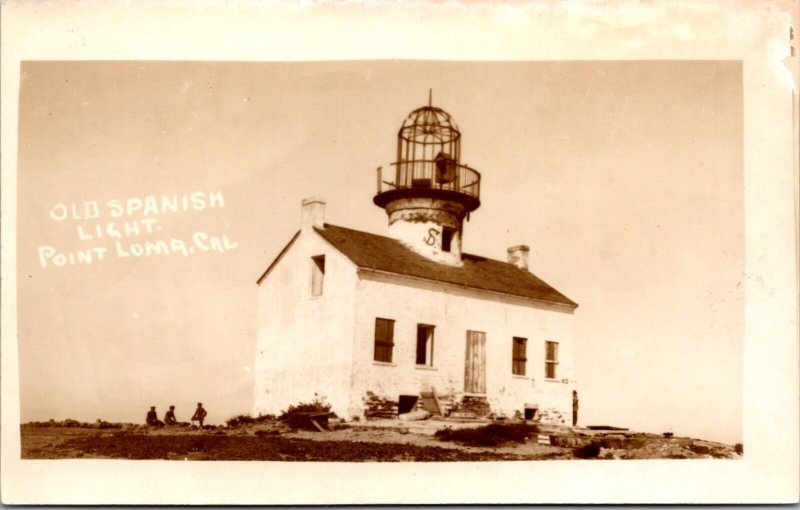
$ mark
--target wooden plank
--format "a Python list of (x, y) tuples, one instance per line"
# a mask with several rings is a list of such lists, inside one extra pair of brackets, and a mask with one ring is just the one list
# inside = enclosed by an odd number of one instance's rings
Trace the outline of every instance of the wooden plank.
[(485, 394), (486, 390), (486, 368), (485, 345), (486, 338), (485, 337), (485, 333), (480, 333), (477, 340), (478, 362), (476, 369), (476, 383), (477, 393)]
[(442, 415), (441, 408), (437, 398), (434, 391), (422, 391), (420, 394), (423, 406), (424, 409), (432, 414)]
[(318, 431), (323, 432), (326, 430), (314, 419), (312, 418), (309, 418), (310, 421)]
[(484, 332), (472, 331), (467, 331), (466, 353), (465, 360), (465, 391), (470, 393), (485, 394), (486, 365), (485, 344), (486, 336)]
[(474, 332), (470, 331), (467, 331), (465, 362), (465, 386), (464, 388), (466, 392), (474, 392), (474, 367), (475, 363), (474, 356)]

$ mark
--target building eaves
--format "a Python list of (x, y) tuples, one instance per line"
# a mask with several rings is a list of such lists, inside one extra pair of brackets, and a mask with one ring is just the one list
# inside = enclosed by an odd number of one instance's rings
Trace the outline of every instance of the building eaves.
[(529, 271), (518, 268), (512, 264), (469, 254), (462, 254), (462, 266), (453, 266), (436, 262), (416, 253), (397, 240), (387, 237), (328, 224), (322, 228), (315, 228), (316, 232), (359, 267), (368, 270), (407, 276), (445, 284), (519, 297), (539, 302), (553, 303), (575, 309), (578, 305)]

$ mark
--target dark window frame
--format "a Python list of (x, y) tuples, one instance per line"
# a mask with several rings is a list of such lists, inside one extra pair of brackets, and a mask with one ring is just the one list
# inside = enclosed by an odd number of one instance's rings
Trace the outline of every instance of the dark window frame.
[(310, 257), (312, 260), (311, 297), (318, 297), (323, 295), (324, 291), (325, 269), (325, 254)]
[[(393, 357), (393, 348), (394, 344), (393, 340), (395, 320), (391, 319), (376, 317), (375, 321), (374, 336), (374, 345), (373, 360), (377, 362), (388, 363), (392, 363)], [(383, 323), (386, 326), (378, 326)]]
[[(433, 325), (417, 323), (417, 333), (415, 361), (417, 366), (422, 366), (433, 367), (434, 359), (434, 350), (435, 326)], [(427, 333), (424, 337), (422, 335), (423, 331)]]
[(513, 337), (512, 342), (512, 375), (524, 376), (526, 375), (527, 355), (527, 338), (521, 337)]
[(558, 349), (559, 343), (554, 341), (545, 341), (545, 379), (557, 379), (557, 371), (559, 362), (558, 359)]
[(443, 227), (442, 240), (442, 252), (451, 252), (452, 248), (452, 243), (455, 237), (456, 229), (448, 227)]

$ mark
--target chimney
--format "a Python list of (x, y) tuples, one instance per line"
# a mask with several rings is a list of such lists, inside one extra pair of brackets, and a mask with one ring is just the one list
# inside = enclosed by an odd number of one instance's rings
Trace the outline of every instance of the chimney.
[(322, 228), (324, 227), (325, 204), (326, 203), (324, 199), (316, 197), (310, 197), (302, 200), (302, 208), (301, 223), (303, 229), (309, 229), (313, 227)]
[(517, 245), (519, 246), (514, 246), (507, 249), (508, 257), (508, 263), (512, 264), (519, 268), (528, 271), (529, 247), (525, 245)]

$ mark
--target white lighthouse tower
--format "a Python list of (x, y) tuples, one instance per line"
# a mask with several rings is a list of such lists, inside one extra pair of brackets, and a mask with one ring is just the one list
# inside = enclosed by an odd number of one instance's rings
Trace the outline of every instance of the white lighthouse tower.
[(398, 133), (397, 158), (388, 171), (378, 168), (378, 191), (373, 200), (375, 204), (385, 209), (388, 215), (390, 236), (402, 242), (416, 252), (437, 262), (460, 266), (464, 218), (480, 206), (480, 173), (460, 162), (461, 134), (451, 116), (441, 108), (433, 107), (429, 100), (429, 105), (416, 109), (408, 115)]

